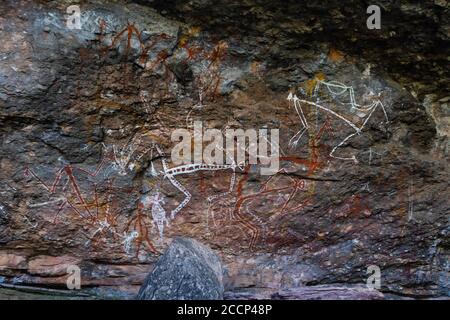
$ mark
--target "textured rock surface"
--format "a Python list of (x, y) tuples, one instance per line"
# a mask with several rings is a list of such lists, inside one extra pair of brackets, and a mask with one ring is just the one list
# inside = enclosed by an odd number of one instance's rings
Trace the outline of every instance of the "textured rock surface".
[(227, 299), (269, 299), (292, 300), (379, 300), (385, 298), (383, 294), (377, 290), (367, 288), (366, 286), (344, 286), (322, 285), (312, 286), (293, 288), (282, 290), (245, 290), (229, 293), (224, 297)]
[[(235, 293), (250, 288), (273, 293), (307, 285), (365, 284), (367, 266), (380, 266), (383, 293), (414, 297), (449, 296), (449, 114), (449, 1), (382, 1), (382, 30), (366, 29), (366, 6), (363, 2), (321, 1), (123, 1), (80, 1), (82, 30), (70, 30), (66, 25), (67, 1), (4, 1), (0, 3), (0, 213), (0, 283), (64, 288), (67, 276), (62, 273), (68, 257), (82, 268), (82, 289), (103, 297), (133, 298), (161, 253), (175, 236), (193, 237), (218, 252), (224, 264), (224, 289)], [(177, 176), (193, 197), (173, 220), (169, 214), (186, 196), (161, 176), (161, 157), (149, 147), (157, 142), (168, 156), (174, 144), (169, 137), (175, 128), (192, 129), (194, 120), (202, 121), (205, 128), (280, 128), (281, 167), (285, 170), (271, 179), (260, 175), (258, 166), (236, 171), (236, 184), (232, 192), (209, 203), (204, 199), (227, 192), (232, 176), (231, 171), (201, 172)], [(310, 128), (295, 145), (289, 143), (302, 126), (292, 101), (286, 99), (290, 92), (309, 102), (321, 102), (359, 126), (369, 119), (362, 131), (336, 149), (335, 157), (355, 157), (358, 163), (329, 156), (352, 131), (347, 124), (323, 110), (304, 108)], [(349, 107), (349, 90), (333, 95), (324, 84), (336, 81), (353, 87), (356, 102), (365, 106), (378, 99), (385, 106), (386, 116), (379, 107), (373, 114)]]
[(144, 283), (138, 295), (138, 299), (145, 300), (214, 300), (223, 299), (222, 266), (219, 258), (212, 250), (192, 239), (176, 237), (173, 241), (164, 254), (157, 263), (155, 267)]

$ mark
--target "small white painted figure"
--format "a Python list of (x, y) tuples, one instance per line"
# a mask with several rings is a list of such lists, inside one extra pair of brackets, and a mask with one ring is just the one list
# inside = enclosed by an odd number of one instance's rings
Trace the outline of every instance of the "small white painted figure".
[(149, 102), (150, 101), (149, 92), (144, 90), (141, 90), (139, 94), (140, 100), (144, 107), (147, 114), (150, 114), (150, 110), (151, 110)]
[[(242, 170), (242, 166), (235, 163), (229, 164), (212, 164), (198, 163), (181, 165), (169, 168), (166, 160), (165, 159), (165, 154), (157, 144), (154, 144), (155, 147), (158, 153), (162, 158), (161, 158), (163, 169), (162, 173), (164, 178), (166, 178), (170, 181), (172, 185), (185, 195), (184, 199), (178, 206), (178, 207), (172, 210), (170, 215), (171, 219), (174, 219), (177, 213), (181, 211), (189, 202), (191, 200), (192, 196), (188, 190), (177, 180), (176, 180), (175, 176), (183, 174), (187, 174), (199, 171), (207, 171), (230, 170), (232, 171), (232, 176), (230, 184), (230, 190), (226, 193), (230, 193), (233, 190), (235, 181), (235, 174), (234, 170), (238, 167)], [(213, 196), (208, 198), (208, 202), (210, 202), (216, 198)]]
[(362, 187), (361, 189), (362, 191), (366, 191), (371, 192), (370, 187), (370, 182), (366, 182)]
[(104, 153), (112, 153), (113, 158), (112, 169), (116, 171), (119, 175), (124, 176), (131, 172), (135, 170), (137, 166), (139, 161), (146, 155), (151, 148), (142, 148), (142, 143), (141, 136), (135, 134), (126, 144), (121, 147), (114, 145), (108, 146), (103, 143)]
[[(384, 105), (380, 100), (376, 98), (372, 102), (367, 105), (361, 105), (356, 102), (354, 90), (352, 86), (348, 86), (337, 81), (326, 82), (322, 80), (318, 80), (314, 88), (313, 95), (317, 102), (314, 102), (298, 98), (295, 94), (289, 93), (287, 100), (293, 103), (296, 112), (301, 122), (301, 129), (290, 139), (289, 144), (296, 146), (303, 135), (309, 128), (309, 127), (303, 108), (308, 106), (318, 111), (319, 109), (331, 115), (335, 118), (341, 121), (354, 130), (339, 143), (335, 145), (329, 154), (330, 157), (341, 160), (350, 160), (357, 164), (358, 162), (355, 155), (343, 157), (335, 155), (338, 149), (342, 147), (351, 139), (356, 135), (360, 135), (375, 111), (381, 109), (388, 125), (389, 121)], [(333, 99), (340, 97), (348, 97), (349, 102), (339, 102), (342, 106), (347, 106), (349, 112), (356, 112), (361, 119), (362, 117), (362, 123), (358, 124), (348, 120), (345, 116), (326, 106), (319, 103), (319, 91), (322, 87), (326, 89), (329, 96)]]
[(157, 193), (151, 196), (146, 196), (143, 201), (144, 207), (148, 207), (151, 203), (152, 207), (151, 212), (153, 221), (155, 225), (158, 230), (161, 241), (163, 240), (164, 232), (164, 224), (169, 227), (169, 221), (166, 216), (166, 212), (162, 205), (165, 204), (165, 200), (161, 197), (159, 193)]
[(299, 100), (297, 96), (292, 94), (290, 92), (287, 98), (288, 101), (293, 101), (294, 107), (297, 114), (301, 122), (302, 126), (302, 127), (289, 141), (289, 145), (293, 145), (295, 148), (299, 142), (304, 133), (309, 129), (309, 126), (306, 118), (303, 112), (303, 109), (297, 104), (297, 100)]
[(152, 176), (155, 177), (159, 176), (158, 175), (158, 173), (155, 168), (153, 162), (151, 162), (151, 171), (150, 171)]
[(122, 243), (123, 243), (125, 252), (128, 254), (131, 252), (132, 244), (135, 239), (139, 236), (139, 233), (137, 231), (133, 231), (129, 233), (131, 234), (126, 234), (125, 232), (123, 236), (124, 240)]
[(370, 147), (368, 151), (361, 152), (363, 153), (361, 154), (366, 154), (367, 152), (368, 156), (368, 162), (369, 166), (371, 165), (373, 160), (375, 154), (376, 155), (383, 156), (384, 154), (379, 153), (375, 151)]

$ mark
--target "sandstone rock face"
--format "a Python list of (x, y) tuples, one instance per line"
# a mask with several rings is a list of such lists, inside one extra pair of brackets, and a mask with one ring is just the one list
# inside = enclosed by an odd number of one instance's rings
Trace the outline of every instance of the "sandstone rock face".
[(28, 272), (31, 274), (35, 274), (43, 276), (55, 276), (66, 275), (68, 267), (74, 265), (78, 265), (81, 261), (80, 259), (68, 256), (60, 256), (56, 257), (46, 256), (38, 256), (29, 261), (28, 266)]
[(18, 269), (26, 269), (27, 265), (26, 261), (26, 257), (5, 252), (0, 252), (0, 268), (4, 271)]
[[(272, 295), (310, 286), (366, 285), (368, 266), (379, 266), (382, 293), (414, 297), (440, 297), (449, 295), (449, 100), (449, 1), (415, 3), (383, 1), (381, 30), (366, 29), (366, 7), (362, 1), (344, 7), (341, 1), (182, 1), (82, 1), (79, 27), (67, 22), (68, 1), (5, 1), (0, 2), (0, 269), (0, 283), (65, 288), (67, 277), (63, 269), (69, 262), (81, 267), (81, 289), (105, 298), (135, 298), (144, 279), (175, 236), (191, 237), (212, 248), (221, 258), (226, 292), (268, 292)], [(192, 134), (196, 125), (225, 132), (229, 129), (279, 129), (279, 171), (269, 176), (262, 174), (263, 163), (236, 166), (222, 170), (189, 170), (170, 177), (175, 166), (171, 153), (178, 140), (171, 137), (176, 128)]]
[(138, 295), (138, 299), (147, 300), (214, 300), (223, 299), (222, 267), (219, 257), (207, 247), (192, 239), (182, 238), (175, 238), (144, 283)]
[(356, 285), (339, 286), (331, 285), (318, 285), (316, 286), (299, 287), (281, 290), (245, 290), (230, 292), (225, 295), (225, 299), (237, 299), (241, 300), (248, 299), (266, 299), (289, 300), (378, 300), (386, 298), (380, 291), (368, 288), (366, 286)]

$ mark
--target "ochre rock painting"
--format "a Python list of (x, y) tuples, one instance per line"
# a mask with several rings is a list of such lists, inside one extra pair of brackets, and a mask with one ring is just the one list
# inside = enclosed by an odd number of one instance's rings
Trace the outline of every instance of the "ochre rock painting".
[[(339, 14), (319, 20), (309, 9), (301, 10), (294, 3), (291, 12), (302, 12), (296, 21), (277, 12), (272, 15), (258, 14), (259, 24), (244, 23), (248, 17), (236, 17), (228, 6), (208, 10), (208, 21), (184, 8), (167, 9), (165, 17), (158, 1), (155, 5), (86, 3), (82, 5), (81, 29), (72, 30), (66, 26), (65, 2), (2, 1), (0, 64), (0, 110), (2, 146), (0, 150), (0, 283), (64, 288), (66, 284), (65, 267), (74, 264), (81, 268), (84, 293), (130, 298), (135, 295), (149, 270), (175, 236), (193, 237), (216, 251), (224, 262), (225, 291), (235, 297), (251, 287), (260, 289), (257, 294), (250, 290), (247, 296), (261, 297), (279, 290), (314, 284), (365, 284), (367, 267), (376, 265), (382, 270), (382, 292), (394, 295), (421, 297), (448, 296), (448, 175), (448, 112), (440, 111), (448, 107), (448, 83), (428, 80), (429, 73), (448, 80), (448, 71), (439, 57), (418, 51), (417, 70), (410, 71), (413, 57), (403, 51), (403, 42), (393, 39), (388, 50), (381, 52), (371, 41), (375, 35), (362, 30), (358, 52), (349, 34), (333, 33), (330, 25)], [(229, 129), (279, 129), (277, 146), (279, 167), (272, 175), (262, 174), (263, 165), (233, 160), (223, 164), (199, 162), (176, 164), (170, 154), (177, 142), (170, 137), (177, 128), (193, 132), (197, 123), (222, 133)], [(392, 37), (382, 29), (383, 40)], [(43, 265), (55, 265), (49, 272)], [(329, 12), (319, 5), (315, 10)]]

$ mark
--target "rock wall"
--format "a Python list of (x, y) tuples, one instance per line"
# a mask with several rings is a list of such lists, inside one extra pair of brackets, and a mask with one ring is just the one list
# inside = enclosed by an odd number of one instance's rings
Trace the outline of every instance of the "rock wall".
[[(382, 30), (369, 30), (366, 26), (366, 3), (334, 1), (85, 1), (8, 1), (1, 1), (0, 94), (0, 283), (65, 288), (68, 265), (81, 267), (83, 290), (104, 297), (133, 298), (158, 257), (174, 236), (191, 236), (219, 252), (225, 265), (224, 283), (228, 292), (289, 290), (303, 285), (365, 284), (367, 266), (380, 266), (383, 293), (415, 297), (433, 297), (449, 295), (449, 147), (449, 5), (447, 1), (397, 2), (382, 1)], [(195, 121), (201, 121), (204, 129), (279, 129), (280, 172), (271, 176), (262, 176), (259, 165), (239, 166), (225, 170), (199, 170), (177, 175), (175, 183), (168, 178), (163, 160), (172, 168), (170, 153), (176, 143), (170, 139), (174, 129), (193, 130)], [(68, 28), (66, 8), (77, 3), (81, 10), (81, 29)]]

